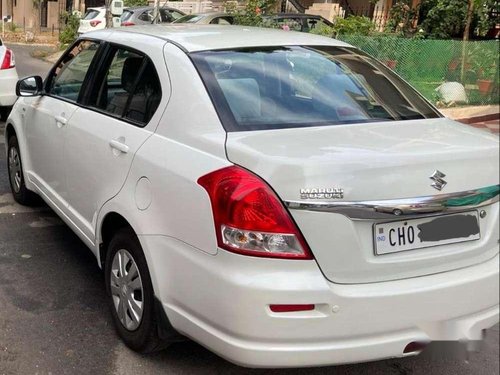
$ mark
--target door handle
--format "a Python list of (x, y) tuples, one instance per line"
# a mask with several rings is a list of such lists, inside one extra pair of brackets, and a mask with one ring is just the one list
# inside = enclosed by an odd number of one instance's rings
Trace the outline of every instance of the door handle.
[(116, 140), (111, 140), (109, 143), (110, 147), (117, 150), (123, 153), (128, 153), (129, 151), (129, 146)]
[(61, 125), (62, 126), (66, 125), (68, 120), (62, 116), (55, 116), (56, 123)]

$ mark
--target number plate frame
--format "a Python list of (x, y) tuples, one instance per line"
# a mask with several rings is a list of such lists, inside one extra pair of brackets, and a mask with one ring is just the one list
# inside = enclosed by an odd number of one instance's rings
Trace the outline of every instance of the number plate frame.
[[(416, 250), (450, 244), (480, 240), (481, 238), (481, 233), (479, 215), (477, 210), (465, 212), (418, 218), (414, 218), (406, 220), (395, 220), (377, 223), (374, 223), (372, 232), (373, 240), (373, 250), (375, 255), (378, 256)], [(459, 216), (471, 216), (471, 215), (475, 217), (479, 229), (477, 234), (472, 234), (467, 237), (456, 237), (435, 241), (423, 241), (418, 242), (420, 230), (416, 228), (416, 225), (430, 223), (437, 219), (444, 218), (449, 218)], [(410, 246), (404, 246), (388, 247), (389, 239), (388, 237), (389, 231), (395, 227), (404, 227), (406, 223), (411, 223), (415, 230), (414, 237), (415, 235), (415, 243)], [(378, 237), (382, 234), (386, 236), (384, 241), (380, 241)], [(383, 228), (383, 233), (380, 233), (380, 228)]]

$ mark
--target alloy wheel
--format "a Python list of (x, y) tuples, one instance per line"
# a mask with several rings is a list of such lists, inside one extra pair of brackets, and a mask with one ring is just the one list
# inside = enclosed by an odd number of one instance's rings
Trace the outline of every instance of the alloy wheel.
[(22, 172), (20, 157), (19, 153), (16, 147), (11, 147), (9, 153), (8, 158), (9, 172), (10, 182), (16, 194), (21, 190)]
[(134, 331), (140, 326), (144, 310), (144, 297), (142, 280), (136, 262), (130, 253), (125, 248), (117, 251), (112, 261), (110, 282), (111, 286), (111, 293), (115, 309), (121, 323), (128, 331)]

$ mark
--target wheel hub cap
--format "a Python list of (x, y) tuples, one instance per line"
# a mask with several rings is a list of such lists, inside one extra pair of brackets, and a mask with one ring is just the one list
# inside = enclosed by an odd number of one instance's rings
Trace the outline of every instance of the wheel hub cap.
[(127, 330), (132, 331), (138, 328), (142, 320), (144, 306), (143, 297), (143, 289), (142, 280), (136, 262), (127, 250), (121, 249), (115, 255), (112, 262), (110, 283), (111, 285), (111, 292), (115, 309), (121, 323)]
[(18, 150), (14, 147), (10, 148), (8, 159), (9, 173), (10, 182), (13, 188), (16, 193), (20, 192), (21, 186), (21, 179), (22, 173), (21, 168), (21, 164)]

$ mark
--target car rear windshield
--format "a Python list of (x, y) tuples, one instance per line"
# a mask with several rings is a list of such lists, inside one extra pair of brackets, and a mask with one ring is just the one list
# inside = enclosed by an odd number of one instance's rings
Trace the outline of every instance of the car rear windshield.
[(100, 11), (91, 9), (87, 11), (83, 18), (83, 20), (91, 20), (98, 16)]
[(441, 116), (422, 96), (384, 65), (355, 48), (323, 46), (292, 46), (192, 52), (191, 57), (206, 86), (226, 131), (241, 131), (330, 125), (435, 118)]

